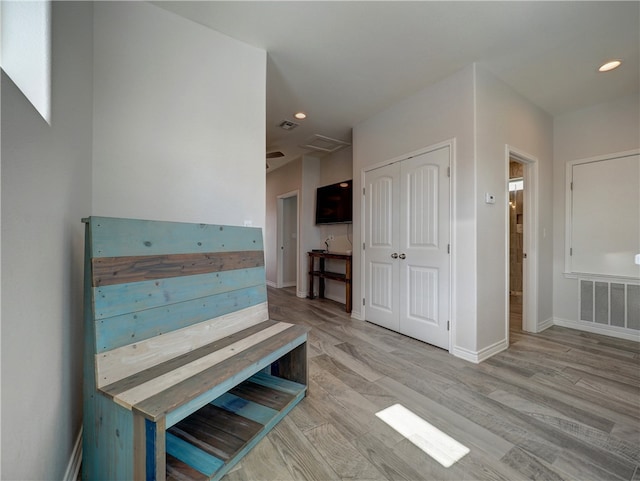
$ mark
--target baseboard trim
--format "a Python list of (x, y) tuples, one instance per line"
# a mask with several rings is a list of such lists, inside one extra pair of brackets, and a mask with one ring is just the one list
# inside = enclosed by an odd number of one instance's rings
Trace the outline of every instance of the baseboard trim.
[(272, 281), (266, 280), (266, 285), (273, 288), (277, 288), (277, 283)]
[(537, 328), (536, 333), (539, 333), (553, 326), (554, 324), (554, 319), (552, 318), (548, 318), (537, 325)]
[(606, 326), (584, 321), (576, 321), (558, 318), (553, 318), (553, 324), (557, 326), (569, 328), (608, 336), (633, 341), (640, 342), (640, 334), (629, 329), (612, 326)]
[(62, 481), (76, 481), (78, 478), (81, 466), (83, 450), (82, 449), (82, 441), (83, 427), (81, 426), (80, 430), (78, 435), (64, 476)]
[(508, 344), (506, 339), (504, 339), (484, 348), (479, 351), (472, 351), (458, 346), (454, 346), (450, 353), (455, 356), (473, 363), (477, 364), (508, 348)]
[(454, 346), (451, 350), (451, 354), (464, 360), (475, 363), (478, 363), (478, 353), (458, 346)]

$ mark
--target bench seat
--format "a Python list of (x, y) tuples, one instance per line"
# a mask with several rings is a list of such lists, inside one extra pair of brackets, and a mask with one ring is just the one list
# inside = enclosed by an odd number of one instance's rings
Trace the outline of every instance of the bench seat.
[(306, 395), (308, 381), (306, 344), (309, 328), (268, 318), (261, 230), (254, 228), (93, 217), (86, 220), (85, 289), (85, 334), (83, 479), (219, 480)]
[(257, 371), (266, 368), (283, 356), (305, 342), (308, 329), (302, 326), (268, 320), (207, 345), (162, 363), (101, 388), (99, 390), (127, 409), (132, 409), (154, 422), (165, 416), (167, 428), (178, 419), (187, 415), (249, 377)]

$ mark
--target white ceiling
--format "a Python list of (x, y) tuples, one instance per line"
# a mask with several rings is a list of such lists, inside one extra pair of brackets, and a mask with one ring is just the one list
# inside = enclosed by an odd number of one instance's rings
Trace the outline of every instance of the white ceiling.
[[(267, 152), (281, 150), (286, 156), (269, 162), (272, 170), (310, 150), (299, 147), (316, 134), (350, 142), (352, 127), (383, 109), (474, 62), (481, 64), (545, 111), (554, 116), (640, 91), (640, 2), (545, 2), (539, 1), (487, 2), (313, 1), (256, 2), (234, 1), (162, 1), (155, 4), (208, 27), (267, 51)], [(596, 70), (606, 59), (622, 58), (625, 62), (618, 70), (602, 74)], [(290, 132), (277, 127), (285, 118), (301, 125)], [(308, 114), (307, 120), (296, 121), (292, 115), (300, 109)]]

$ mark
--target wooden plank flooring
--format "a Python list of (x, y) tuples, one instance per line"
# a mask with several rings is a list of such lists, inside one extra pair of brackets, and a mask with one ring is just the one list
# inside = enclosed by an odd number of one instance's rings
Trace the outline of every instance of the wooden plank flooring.
[[(640, 480), (640, 344), (554, 326), (536, 336), (521, 332), (519, 320), (511, 322), (510, 348), (477, 366), (456, 358), (442, 350), (365, 322), (352, 320), (341, 305), (328, 300), (298, 299), (291, 289), (268, 289), (271, 319), (302, 324), (312, 328), (309, 337), (309, 395), (223, 479), (227, 481), (310, 480), (506, 480)], [(470, 449), (470, 453), (449, 468), (445, 468), (374, 416), (376, 412), (396, 403), (400, 403)]]

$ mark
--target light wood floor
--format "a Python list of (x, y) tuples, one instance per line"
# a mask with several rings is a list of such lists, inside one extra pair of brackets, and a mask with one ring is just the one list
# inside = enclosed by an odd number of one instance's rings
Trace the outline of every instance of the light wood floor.
[[(311, 326), (309, 352), (310, 394), (224, 479), (228, 481), (251, 480), (519, 480), (640, 480), (640, 351), (638, 343), (555, 327), (536, 335), (528, 335), (517, 328), (511, 329), (511, 348), (478, 365), (458, 359), (442, 350), (364, 322), (350, 319), (339, 304), (326, 300), (297, 299), (292, 290), (269, 290), (270, 317)], [(374, 416), (376, 412), (397, 402), (406, 407), (469, 448), (471, 452), (447, 470)]]

